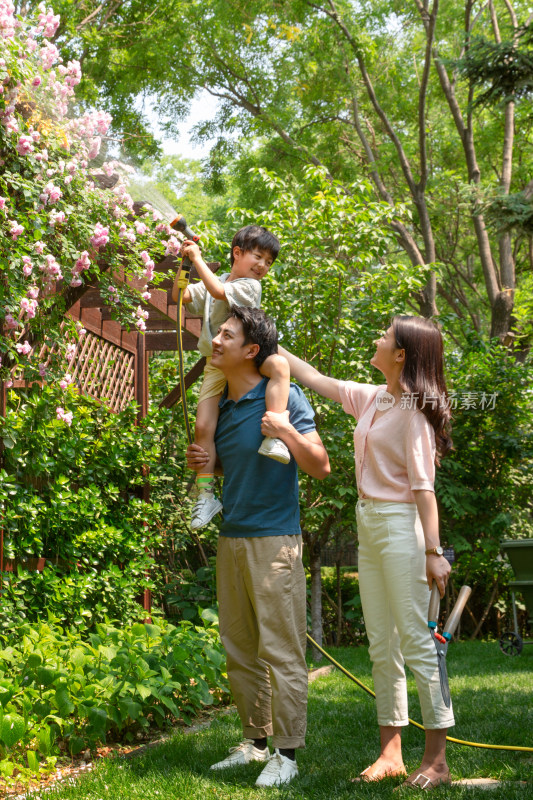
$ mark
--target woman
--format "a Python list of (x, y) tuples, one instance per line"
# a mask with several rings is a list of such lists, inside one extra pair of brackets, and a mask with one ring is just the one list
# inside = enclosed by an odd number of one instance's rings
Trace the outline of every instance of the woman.
[(358, 421), (354, 434), (356, 476), (359, 496), (357, 516), (360, 591), (373, 669), (381, 747), (380, 757), (354, 780), (378, 781), (386, 777), (406, 774), (401, 751), (401, 727), (408, 724), (407, 698), (404, 659), (416, 678), (426, 737), (423, 761), (404, 784), (427, 789), (451, 781), (445, 755), (447, 728), (454, 724), (452, 709), (445, 706), (442, 698), (435, 648), (427, 626), (429, 589), (435, 580), (442, 598), (451, 568), (443, 556), (439, 540), (438, 513), (434, 490), (435, 463), (451, 448), (451, 440), (446, 431), (450, 416), (443, 370), (443, 342), (437, 325), (423, 318), (399, 316), (376, 343), (376, 351), (370, 363), (384, 374), (386, 387), (340, 381), (320, 374), (316, 369), (280, 348), (280, 353), (288, 359), (292, 376), (310, 389), (343, 405), (344, 410)]

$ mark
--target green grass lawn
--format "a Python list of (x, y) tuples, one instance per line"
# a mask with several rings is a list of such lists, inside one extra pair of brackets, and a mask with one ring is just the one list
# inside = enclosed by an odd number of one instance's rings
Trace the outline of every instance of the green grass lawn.
[[(228, 748), (241, 739), (237, 714), (220, 715), (209, 728), (190, 734), (179, 732), (168, 741), (134, 757), (100, 761), (90, 774), (85, 775), (73, 785), (59, 784), (51, 790), (31, 795), (42, 800), (107, 800), (118, 798), (137, 800), (206, 800), (211, 797), (226, 800), (254, 800), (269, 797), (286, 800), (350, 800), (354, 798), (393, 798), (394, 780), (356, 786), (349, 781), (375, 759), (377, 754), (378, 736), (373, 699), (336, 670), (310, 685), (307, 748), (297, 754), (301, 776), (286, 788), (260, 790), (253, 786), (262, 765), (255, 764), (216, 774), (209, 773), (209, 765), (225, 756)], [(521, 656), (513, 658), (501, 654), (497, 643), (453, 643), (448, 652), (448, 666), (457, 726), (449, 734), (470, 741), (533, 747), (533, 646), (525, 647)], [(444, 787), (437, 791), (438, 796), (507, 800), (533, 798), (533, 753), (478, 749), (451, 743), (448, 758), (453, 778), (488, 777), (505, 781), (504, 785), (489, 792), (480, 788)], [(366, 684), (372, 685), (367, 648), (348, 649), (331, 649), (332, 655)], [(411, 726), (404, 731), (404, 758), (408, 769), (417, 768), (423, 749), (423, 732)], [(414, 681), (410, 680), (410, 717), (421, 721)], [(413, 793), (403, 789), (398, 796), (411, 797)]]

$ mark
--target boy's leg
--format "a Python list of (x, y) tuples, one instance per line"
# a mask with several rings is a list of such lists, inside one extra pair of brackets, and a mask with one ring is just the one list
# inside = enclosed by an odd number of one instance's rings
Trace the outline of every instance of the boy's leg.
[(216, 453), (214, 439), (218, 418), (218, 405), (219, 395), (204, 398), (198, 403), (195, 428), (195, 443), (203, 447), (209, 454), (209, 460), (202, 472), (197, 474), (196, 481), (198, 492), (198, 497), (193, 510), (191, 522), (191, 529), (197, 529), (203, 527), (222, 509), (222, 504), (214, 494), (214, 470), (216, 458)]
[[(265, 394), (265, 402), (267, 411), (281, 413), (287, 409), (290, 385), (290, 368), (286, 359), (282, 356), (275, 354), (266, 358), (260, 368), (260, 373), (269, 378)], [(269, 437), (265, 437), (258, 452), (282, 463), (290, 463), (290, 453), (286, 445), (282, 440)]]

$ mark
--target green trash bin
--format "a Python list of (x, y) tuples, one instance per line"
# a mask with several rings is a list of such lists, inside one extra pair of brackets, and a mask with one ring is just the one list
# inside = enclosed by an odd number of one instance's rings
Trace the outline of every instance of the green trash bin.
[(529, 623), (533, 625), (533, 539), (524, 539), (520, 540), (504, 540), (501, 544), (502, 549), (508, 557), (516, 577), (509, 585), (512, 592), (514, 631), (507, 631), (503, 633), (499, 641), (501, 650), (508, 655), (518, 655), (522, 650), (524, 644), (529, 644), (533, 642), (524, 642), (520, 636), (518, 628), (515, 597), (515, 592), (520, 593), (524, 600), (529, 617)]

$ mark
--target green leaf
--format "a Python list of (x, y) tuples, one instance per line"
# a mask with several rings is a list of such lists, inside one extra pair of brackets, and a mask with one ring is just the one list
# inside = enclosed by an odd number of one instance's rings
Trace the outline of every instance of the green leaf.
[(58, 678), (59, 674), (57, 671), (46, 667), (38, 667), (35, 671), (36, 683), (45, 687), (50, 686)]
[(69, 738), (68, 743), (69, 751), (72, 756), (76, 755), (82, 751), (86, 745), (85, 739), (78, 736), (73, 736)]
[(23, 736), (26, 730), (26, 725), (23, 718), (16, 714), (5, 714), (3, 718), (0, 722), (0, 740), (9, 748), (16, 744)]
[(75, 709), (75, 707), (70, 698), (69, 689), (63, 684), (56, 688), (55, 696), (56, 702), (61, 715), (65, 717), (73, 713)]
[(28, 668), (34, 668), (39, 666), (42, 664), (43, 660), (41, 653), (37, 652), (33, 652), (28, 658), (26, 664)]
[(118, 704), (121, 711), (131, 718), (133, 720), (137, 720), (142, 711), (142, 706), (130, 698), (124, 698), (120, 699)]
[(136, 690), (143, 700), (145, 700), (152, 695), (152, 691), (141, 683), (137, 683), (136, 686)]
[(91, 730), (101, 738), (104, 738), (106, 729), (108, 716), (106, 710), (100, 707), (89, 708), (88, 717)]
[(37, 743), (39, 752), (43, 755), (46, 756), (50, 754), (52, 748), (52, 744), (53, 740), (51, 728), (49, 726), (45, 726), (39, 728), (36, 735)]
[(31, 750), (26, 750), (26, 756), (27, 760), (29, 769), (34, 773), (38, 773), (40, 764), (36, 752)]

